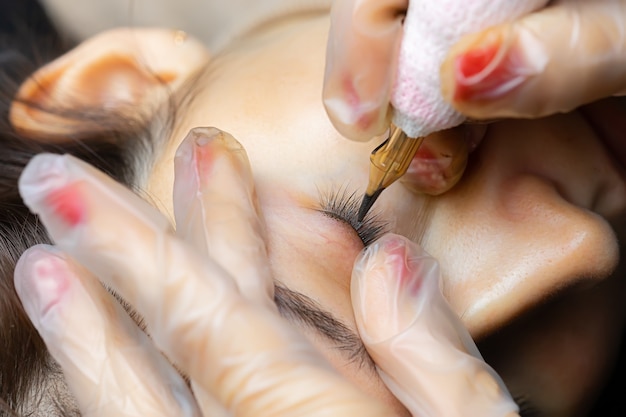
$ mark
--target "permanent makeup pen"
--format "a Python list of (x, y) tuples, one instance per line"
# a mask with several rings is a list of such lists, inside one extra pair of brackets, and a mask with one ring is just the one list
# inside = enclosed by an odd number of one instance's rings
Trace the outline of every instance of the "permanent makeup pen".
[(370, 161), (369, 182), (358, 212), (358, 221), (362, 222), (366, 215), (383, 190), (405, 174), (412, 160), (423, 141), (425, 137), (411, 138), (404, 131), (392, 123), (390, 127), (388, 139), (373, 150), (370, 156)]
[[(359, 210), (358, 219), (362, 220), (385, 188), (404, 175), (423, 140), (428, 134), (459, 125), (465, 118), (443, 96), (439, 75), (449, 50), (466, 34), (478, 33), (503, 23), (510, 22), (548, 5), (549, 0), (527, 0), (522, 2), (507, 0), (478, 0), (471, 2), (457, 0), (443, 2), (431, 1), (428, 8), (409, 7), (403, 19), (404, 31), (398, 55), (398, 67), (390, 100), (394, 113), (389, 138), (372, 152), (368, 187)], [(502, 92), (503, 86), (516, 86), (532, 73), (524, 66), (519, 72), (515, 66), (541, 54), (524, 54), (521, 41), (513, 41), (495, 29), (481, 34), (447, 65), (454, 74), (454, 86), (449, 86), (453, 94), (470, 91), (476, 96), (484, 99)]]

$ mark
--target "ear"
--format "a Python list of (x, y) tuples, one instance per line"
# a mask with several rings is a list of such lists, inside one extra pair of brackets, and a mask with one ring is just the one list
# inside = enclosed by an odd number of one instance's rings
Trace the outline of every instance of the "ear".
[(84, 42), (77, 47), (39, 70), (22, 84), (12, 104), (9, 115), (10, 121), (17, 131), (51, 139), (60, 138), (78, 129), (94, 129), (87, 117), (79, 118), (68, 116), (85, 112), (115, 112), (132, 110), (134, 114), (155, 110), (155, 105), (162, 101), (209, 60), (208, 52), (202, 44), (179, 31), (155, 29), (116, 29), (101, 34)]

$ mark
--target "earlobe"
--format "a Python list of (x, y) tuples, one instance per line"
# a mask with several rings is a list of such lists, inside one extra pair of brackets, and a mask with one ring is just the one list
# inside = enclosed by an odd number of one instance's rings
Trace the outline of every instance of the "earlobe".
[(161, 102), (180, 85), (208, 61), (208, 53), (202, 44), (192, 39), (181, 36), (181, 32), (157, 29), (116, 29), (97, 36), (83, 43), (73, 50), (40, 69), (22, 84), (12, 104), (9, 117), (12, 124), (17, 131), (51, 139), (63, 137), (77, 129), (98, 129), (88, 118), (77, 118), (70, 115), (88, 112), (122, 112), (130, 108), (136, 113), (154, 111), (157, 104)]

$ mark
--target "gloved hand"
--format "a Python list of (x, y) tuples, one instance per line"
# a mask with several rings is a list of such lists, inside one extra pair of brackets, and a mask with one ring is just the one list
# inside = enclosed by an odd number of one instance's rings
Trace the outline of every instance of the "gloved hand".
[[(264, 228), (256, 208), (250, 171), (244, 149), (230, 136), (215, 129), (196, 129), (185, 139), (176, 156), (176, 202), (175, 214), (180, 233), (175, 235), (165, 217), (126, 188), (73, 157), (44, 154), (34, 158), (25, 169), (18, 184), (26, 204), (38, 214), (61, 253), (48, 247), (38, 246), (25, 253), (16, 268), (15, 285), (28, 314), (60, 366), (85, 416), (204, 416), (225, 415), (225, 409), (237, 416), (315, 415), (320, 412), (369, 416), (388, 414), (387, 407), (368, 397), (334, 371), (305, 338), (280, 317), (273, 302), (273, 284), (264, 243)], [(144, 319), (150, 339), (142, 335), (97, 281), (96, 277), (138, 311)], [(189, 376), (192, 385), (188, 388), (169, 362)], [(170, 362), (159, 356), (162, 351)]]
[[(626, 0), (561, 0), (552, 2), (549, 7), (508, 24), (500, 25), (482, 32), (466, 36), (451, 49), (441, 69), (441, 75), (444, 97), (452, 103), (457, 110), (470, 117), (481, 119), (503, 117), (537, 117), (567, 111), (602, 98), (626, 93)], [(465, 67), (463, 62), (471, 64)]]
[(467, 2), (460, 0), (417, 0), (407, 1), (341, 0), (333, 3), (331, 14), (331, 25), (328, 44), (323, 98), (329, 117), (338, 130), (348, 138), (359, 140), (367, 140), (381, 133), (388, 127), (391, 120), (411, 137), (431, 136), (425, 140), (403, 179), (416, 191), (434, 195), (447, 191), (459, 180), (466, 165), (468, 154), (484, 135), (484, 127), (474, 125), (436, 136), (430, 134), (457, 126), (463, 122), (464, 117), (442, 98), (439, 70), (450, 47), (462, 36), (523, 15), (546, 4), (547, 0), (487, 0)]
[[(387, 407), (364, 393), (336, 373), (299, 332), (280, 317), (273, 302), (273, 283), (265, 246), (264, 225), (254, 199), (253, 182), (244, 149), (231, 136), (215, 129), (194, 129), (183, 142), (176, 156), (175, 203), (176, 233), (158, 211), (125, 188), (89, 166), (69, 156), (43, 154), (32, 159), (20, 178), (20, 191), (27, 205), (40, 217), (57, 247), (41, 245), (31, 248), (21, 258), (15, 270), (15, 287), (29, 316), (64, 373), (67, 382), (85, 416), (254, 416), (321, 415), (389, 416)], [(422, 315), (444, 327), (444, 336), (430, 344), (435, 350), (456, 343), (459, 320), (453, 316)], [(142, 333), (100, 282), (141, 313), (149, 337)], [(384, 260), (376, 249), (369, 250), (370, 265)], [(438, 294), (427, 290), (422, 294), (427, 301)], [(190, 379), (188, 386), (175, 369), (181, 370)], [(413, 396), (434, 395), (419, 388)], [(430, 356), (437, 351), (415, 349)], [(432, 371), (413, 369), (417, 373)]]
[[(549, 0), (479, 0), (468, 2), (461, 0), (403, 0), (340, 0), (333, 3), (331, 11), (331, 24), (327, 49), (326, 66), (323, 95), (324, 104), (333, 124), (346, 137), (357, 140), (368, 140), (388, 127), (391, 114), (390, 103), (393, 107), (393, 122), (411, 137), (425, 136), (433, 132), (456, 126), (463, 121), (463, 117), (442, 99), (439, 71), (449, 49), (464, 35), (482, 30), (499, 23), (508, 22), (544, 6)], [(473, 69), (479, 64), (473, 61)]]
[(363, 251), (355, 263), (351, 284), (352, 300), (359, 333), (383, 380), (393, 393), (411, 412), (413, 416), (444, 416), (448, 417), (477, 416), (489, 417), (516, 416), (519, 410), (499, 376), (483, 359), (467, 330), (442, 295), (439, 266), (436, 260), (423, 251), (418, 245), (399, 235), (387, 234)]
[[(340, 0), (333, 3), (324, 88), (324, 102), (331, 121), (344, 136), (357, 140), (367, 140), (383, 132), (391, 120), (391, 104), (397, 109), (393, 120), (410, 135), (422, 129), (428, 134), (434, 128), (446, 128), (462, 122), (464, 116), (476, 119), (489, 119), (501, 117), (537, 117), (571, 109), (603, 97), (622, 92), (626, 89), (625, 43), (622, 35), (626, 27), (626, 0), (560, 0), (542, 9), (548, 2), (544, 0), (520, 1), (509, 0), (479, 2), (414, 0), (408, 1)], [(433, 159), (445, 157), (458, 163), (439, 163), (429, 170), (439, 169), (451, 183), (460, 176), (469, 147), (459, 144), (445, 149), (432, 137), (422, 144), (425, 163), (433, 165)], [(452, 184), (445, 184), (439, 191), (448, 189)]]

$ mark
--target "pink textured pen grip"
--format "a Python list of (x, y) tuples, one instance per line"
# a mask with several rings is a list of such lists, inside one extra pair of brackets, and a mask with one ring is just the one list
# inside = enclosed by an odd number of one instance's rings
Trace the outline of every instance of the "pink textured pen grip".
[(399, 56), (398, 71), (391, 102), (395, 110), (393, 122), (411, 137), (419, 137), (463, 123), (464, 117), (442, 98), (439, 74), (440, 67), (448, 51), (463, 35), (480, 31), (488, 27), (513, 20), (545, 6), (549, 0), (411, 0), (404, 25), (404, 33)]

